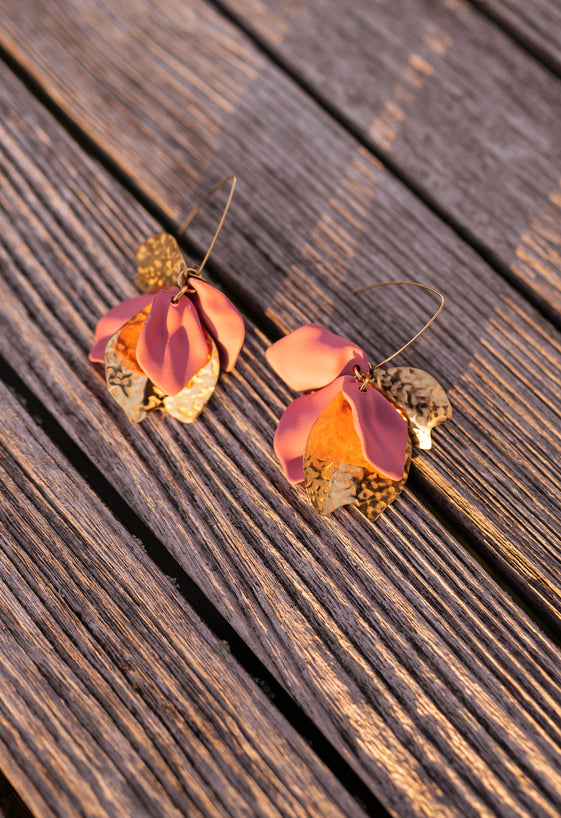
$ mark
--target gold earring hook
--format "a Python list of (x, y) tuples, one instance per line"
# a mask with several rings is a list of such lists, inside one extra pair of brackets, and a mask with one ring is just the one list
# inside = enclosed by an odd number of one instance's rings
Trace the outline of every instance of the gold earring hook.
[(237, 181), (237, 175), (231, 174), (218, 183), (204, 195), (202, 199), (194, 206), (176, 232), (177, 239), (184, 233), (194, 220), (204, 206), (213, 195), (228, 182), (231, 182), (231, 188), (220, 219), (214, 234), (201, 263), (194, 267), (184, 268), (180, 274), (178, 281), (178, 286), (180, 286), (180, 291), (174, 295), (171, 300), (175, 305), (181, 296), (186, 293), (192, 291), (187, 282), (188, 276), (193, 276), (198, 278), (202, 278), (202, 272), (211, 254), (223, 226), (231, 204)]
[(402, 352), (421, 336), (435, 320), (443, 309), (445, 304), (444, 296), (437, 290), (429, 286), (417, 282), (407, 281), (388, 281), (364, 285), (352, 291), (353, 295), (363, 292), (367, 290), (383, 286), (395, 285), (404, 286), (413, 286), (418, 287), (433, 293), (439, 297), (441, 301), (440, 305), (428, 322), (405, 344), (392, 354), (379, 363), (374, 366), (370, 365), (370, 372), (382, 366), (390, 361)]

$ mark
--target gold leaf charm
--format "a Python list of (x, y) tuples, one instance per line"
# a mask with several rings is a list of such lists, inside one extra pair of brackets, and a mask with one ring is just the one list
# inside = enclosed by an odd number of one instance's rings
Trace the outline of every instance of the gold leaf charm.
[(158, 409), (165, 411), (182, 422), (189, 423), (196, 419), (208, 401), (214, 390), (220, 371), (219, 355), (215, 342), (208, 333), (204, 332), (209, 352), (207, 361), (182, 390), (175, 395), (166, 395), (151, 382), (138, 363), (135, 350), (139, 334), (151, 308), (148, 307), (131, 319), (110, 338), (105, 347), (105, 366), (108, 391), (115, 400), (126, 412), (132, 422), (140, 422), (150, 413)]
[(177, 285), (179, 274), (187, 271), (187, 267), (176, 240), (171, 234), (163, 233), (153, 236), (144, 241), (137, 250), (137, 264), (138, 272), (135, 284), (143, 293), (155, 293), (161, 289), (166, 289)]
[(431, 429), (452, 417), (452, 408), (446, 393), (433, 376), (419, 369), (405, 367), (374, 369), (368, 380), (383, 393), (392, 404), (398, 408), (407, 419), (412, 443), (414, 447), (426, 450), (432, 448)]
[(375, 520), (398, 495), (404, 487), (408, 474), (411, 455), (411, 444), (408, 439), (403, 476), (399, 481), (394, 481), (379, 473), (364, 457), (360, 440), (355, 430), (351, 406), (340, 392), (330, 402), (317, 419), (309, 435), (303, 461), (305, 486), (311, 503), (320, 514), (326, 515), (342, 505), (353, 504), (370, 520)]
[(176, 395), (163, 397), (163, 404), (166, 412), (183, 423), (193, 422), (198, 416), (212, 395), (220, 373), (220, 366), (219, 355), (216, 345), (211, 337), (205, 333), (211, 350), (207, 363), (195, 375), (187, 385)]
[(138, 335), (149, 312), (149, 307), (135, 316), (111, 337), (105, 346), (105, 367), (107, 387), (109, 392), (119, 405), (125, 410), (131, 421), (136, 423), (142, 421), (147, 414), (161, 407), (161, 398), (154, 393), (153, 386), (138, 364), (134, 351)]

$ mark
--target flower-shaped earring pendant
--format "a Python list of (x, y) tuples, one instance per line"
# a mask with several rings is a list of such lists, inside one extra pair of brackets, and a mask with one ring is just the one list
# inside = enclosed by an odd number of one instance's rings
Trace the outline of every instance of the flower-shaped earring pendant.
[(221, 365), (227, 372), (233, 369), (244, 341), (245, 331), (243, 318), (226, 296), (202, 278), (201, 274), (222, 226), (232, 198), (236, 179), (233, 175), (216, 185), (191, 212), (178, 232), (183, 232), (212, 194), (226, 182), (232, 180), (230, 194), (220, 222), (203, 260), (198, 267), (188, 267), (173, 235), (165, 233), (148, 238), (139, 248), (137, 254), (138, 273), (136, 283), (143, 294), (127, 300), (113, 308), (100, 319), (96, 328), (95, 339), (89, 356), (91, 360), (105, 363), (108, 390), (133, 422), (140, 422), (151, 412), (160, 408), (186, 424), (195, 420), (214, 391)]
[[(275, 435), (274, 446), (288, 480), (294, 483), (304, 480), (310, 502), (320, 514), (328, 514), (343, 505), (351, 504), (371, 520), (375, 520), (402, 490), (407, 480), (413, 447), (427, 449), (431, 447), (431, 429), (451, 417), (452, 409), (445, 392), (433, 377), (424, 371), (407, 367), (379, 368), (412, 343), (431, 324), (442, 308), (445, 299), (438, 293), (442, 301), (440, 308), (414, 338), (378, 365), (370, 366), (365, 352), (357, 345), (318, 325), (305, 325), (273, 344), (266, 353), (269, 364), (292, 389), (314, 391), (295, 400), (282, 415)], [(436, 292), (431, 288), (412, 282), (384, 282), (384, 284), (409, 284)]]

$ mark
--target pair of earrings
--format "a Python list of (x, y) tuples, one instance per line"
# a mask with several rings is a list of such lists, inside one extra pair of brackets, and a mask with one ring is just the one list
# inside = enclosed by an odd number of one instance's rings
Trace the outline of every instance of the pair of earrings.
[[(265, 354), (270, 365), (293, 390), (310, 392), (291, 403), (281, 417), (273, 444), (289, 482), (304, 482), (311, 503), (320, 514), (328, 514), (343, 505), (352, 504), (369, 519), (374, 521), (402, 490), (408, 477), (412, 448), (430, 449), (432, 428), (450, 418), (453, 410), (443, 389), (429, 373), (407, 367), (381, 368), (417, 339), (437, 317), (445, 304), (443, 296), (428, 286), (412, 282), (385, 282), (360, 288), (356, 292), (389, 284), (417, 286), (439, 295), (441, 305), (424, 327), (400, 349), (375, 366), (369, 363), (364, 349), (316, 324), (305, 325), (273, 344)], [(229, 195), (216, 231), (200, 265), (191, 267), (186, 263), (172, 234), (162, 233), (145, 240), (137, 250), (137, 286), (143, 293), (116, 306), (99, 319), (89, 360), (105, 363), (108, 390), (134, 423), (156, 410), (163, 410), (182, 422), (194, 422), (213, 392), (221, 369), (233, 370), (245, 337), (243, 318), (227, 297), (201, 277), (224, 222), (235, 190), (236, 177), (231, 174), (211, 189), (189, 214), (177, 233), (181, 236), (211, 196), (227, 182), (231, 183)]]

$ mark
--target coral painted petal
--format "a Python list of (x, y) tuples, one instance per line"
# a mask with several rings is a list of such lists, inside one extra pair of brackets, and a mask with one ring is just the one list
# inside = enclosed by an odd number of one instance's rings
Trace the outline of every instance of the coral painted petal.
[(274, 448), (280, 460), (288, 480), (292, 483), (300, 482), (304, 479), (303, 470), (303, 456), (309, 434), (315, 422), (323, 410), (347, 382), (352, 383), (353, 378), (345, 376), (337, 379), (323, 388), (312, 394), (299, 397), (288, 406), (281, 418), (274, 439)]
[(220, 355), (221, 365), (225, 371), (231, 371), (234, 367), (244, 341), (245, 333), (245, 327), (243, 319), (240, 313), (223, 293), (206, 282), (191, 276), (188, 280), (189, 285), (196, 290), (196, 295), (191, 296), (199, 315), (201, 322), (216, 342)]
[(194, 306), (188, 297), (181, 297), (176, 305), (171, 302), (171, 297), (179, 291), (176, 287), (158, 292), (153, 298), (152, 307), (138, 338), (136, 353), (137, 361), (151, 381), (166, 395), (174, 395), (183, 389), (195, 374), (206, 364), (209, 354), (208, 344)]
[(379, 392), (370, 386), (364, 391), (360, 392), (360, 385), (355, 379), (343, 385), (342, 392), (352, 408), (355, 429), (361, 441), (364, 455), (374, 468), (392, 480), (401, 480), (403, 475), (408, 433), (407, 422), (392, 404)]
[(266, 352), (268, 362), (281, 378), (294, 390), (301, 391), (320, 388), (326, 385), (342, 374), (352, 374), (354, 365), (358, 364), (363, 371), (369, 369), (366, 353), (357, 345), (316, 324), (309, 324), (301, 327), (273, 344)]
[(149, 294), (143, 294), (124, 301), (114, 307), (101, 317), (96, 327), (94, 343), (89, 354), (89, 360), (96, 362), (104, 362), (105, 358), (105, 347), (108, 341), (112, 336), (116, 332), (128, 321), (152, 302), (153, 295)]

